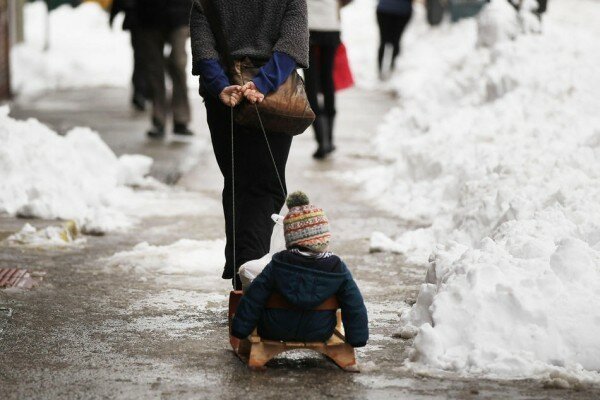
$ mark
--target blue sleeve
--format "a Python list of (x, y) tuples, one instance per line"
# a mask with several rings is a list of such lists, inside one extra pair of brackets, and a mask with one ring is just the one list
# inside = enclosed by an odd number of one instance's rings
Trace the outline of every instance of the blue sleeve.
[(265, 95), (276, 90), (279, 86), (285, 82), (290, 75), (297, 67), (296, 62), (287, 54), (280, 52), (274, 52), (268, 63), (261, 67), (257, 75), (252, 80), (260, 92)]
[(266, 303), (273, 291), (274, 284), (271, 275), (272, 265), (268, 264), (264, 269), (252, 282), (241, 299), (232, 322), (232, 326), (231, 331), (232, 335), (238, 338), (243, 339), (249, 336), (255, 328), (263, 312)]
[(229, 79), (218, 60), (214, 59), (203, 59), (198, 61), (197, 66), (199, 74), (201, 77), (202, 83), (209, 93), (217, 98), (224, 88), (230, 85)]
[(349, 344), (354, 347), (361, 347), (365, 346), (369, 338), (368, 317), (366, 307), (360, 291), (350, 273), (348, 271), (348, 278), (345, 283), (337, 294), (340, 304), (346, 339)]

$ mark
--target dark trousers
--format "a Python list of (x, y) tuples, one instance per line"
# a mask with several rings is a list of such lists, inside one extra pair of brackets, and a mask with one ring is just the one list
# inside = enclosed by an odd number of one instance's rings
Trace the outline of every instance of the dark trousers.
[[(305, 83), (307, 96), (313, 110), (317, 116), (323, 114), (330, 116), (336, 115), (335, 100), (335, 90), (333, 72), (335, 56), (338, 45), (310, 45), (309, 60), (310, 68), (305, 70)], [(321, 106), (318, 100), (318, 93), (323, 93), (323, 105)]]
[(396, 59), (400, 53), (400, 43), (402, 35), (411, 18), (412, 13), (404, 15), (398, 15), (380, 12), (377, 12), (377, 18), (380, 34), (380, 44), (378, 52), (378, 65), (380, 73), (383, 72), (383, 61), (385, 50), (388, 45), (391, 45), (392, 49), (392, 56), (390, 70), (394, 70)]
[(134, 93), (148, 98), (148, 92), (145, 74), (143, 68), (144, 64), (143, 55), (143, 51), (140, 45), (141, 32), (139, 27), (133, 27), (130, 29), (131, 43), (133, 51), (134, 64), (133, 67), (132, 82)]
[[(151, 28), (143, 27), (140, 33), (139, 44), (149, 91), (147, 91), (153, 104), (152, 119), (154, 124), (165, 126), (168, 110), (165, 77), (165, 70), (169, 73), (172, 83), (172, 91), (171, 108), (174, 122), (187, 125), (190, 121), (191, 115), (187, 89), (187, 80), (186, 67), (187, 63), (186, 42), (189, 36), (189, 27), (182, 27), (171, 30), (160, 28)], [(164, 55), (164, 48), (167, 43), (170, 44), (171, 50), (167, 60)]]
[[(285, 195), (278, 180), (272, 160), (262, 131), (247, 128), (234, 124), (235, 196), (235, 265), (236, 269), (248, 261), (260, 258), (270, 251), (270, 240), (274, 225), (270, 215), (280, 212), (285, 202)], [(206, 96), (207, 121), (210, 130), (213, 148), (219, 168), (224, 178), (224, 188), (222, 194), (226, 233), (226, 246), (225, 251), (226, 263), (223, 278), (232, 278), (234, 265), (233, 250), (233, 221), (231, 156), (232, 158), (231, 140), (230, 109), (215, 98)], [(292, 141), (292, 135), (266, 133), (286, 193), (285, 170)], [(241, 289), (241, 284), (238, 278), (238, 285)]]

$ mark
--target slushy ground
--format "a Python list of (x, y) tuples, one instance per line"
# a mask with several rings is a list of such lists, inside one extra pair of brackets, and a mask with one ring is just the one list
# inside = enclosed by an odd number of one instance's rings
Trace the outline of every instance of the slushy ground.
[[(12, 318), (0, 320), (0, 384), (3, 398), (278, 398), (445, 398), (594, 399), (600, 396), (598, 389), (583, 387), (576, 390), (549, 389), (540, 381), (497, 381), (466, 379), (451, 375), (441, 378), (414, 375), (403, 367), (409, 342), (391, 337), (398, 330), (398, 311), (414, 301), (425, 271), (422, 267), (407, 265), (401, 255), (368, 252), (370, 233), (376, 230), (393, 236), (406, 228), (401, 221), (360, 201), (360, 193), (340, 183), (338, 175), (374, 165), (376, 158), (368, 153), (368, 143), (392, 101), (387, 94), (353, 89), (339, 96), (338, 151), (330, 162), (316, 163), (311, 158), (314, 145), (310, 131), (295, 140), (288, 168), (289, 190), (304, 189), (314, 202), (326, 208), (334, 231), (333, 250), (347, 261), (366, 299), (370, 319), (371, 339), (367, 347), (358, 351), (362, 374), (341, 373), (333, 364), (313, 353), (288, 353), (272, 361), (265, 373), (250, 372), (232, 353), (228, 343), (226, 313), (228, 282), (215, 280), (209, 284), (192, 275), (162, 275), (103, 268), (101, 259), (145, 241), (157, 245), (168, 245), (182, 238), (208, 240), (224, 238), (222, 211), (217, 205), (210, 214), (192, 218), (158, 217), (146, 219), (127, 232), (87, 238), (85, 247), (56, 250), (30, 249), (0, 246), (0, 267), (17, 267), (48, 272), (40, 287), (30, 292), (0, 291), (0, 307), (12, 308)], [(194, 127), (199, 136), (193, 143), (150, 143), (145, 139), (146, 117), (129, 111), (126, 89), (90, 89), (52, 93), (12, 107), (12, 115), (17, 118), (36, 117), (60, 132), (79, 125), (95, 128), (116, 153), (143, 153), (155, 158), (154, 177), (219, 201), (222, 182), (209, 142), (202, 103), (194, 93)], [(57, 221), (23, 220), (1, 216), (0, 239), (19, 230), (26, 221), (39, 228)]]

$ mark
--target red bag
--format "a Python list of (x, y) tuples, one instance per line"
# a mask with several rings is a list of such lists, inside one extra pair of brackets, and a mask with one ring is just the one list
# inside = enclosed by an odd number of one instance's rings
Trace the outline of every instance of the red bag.
[(338, 91), (352, 87), (354, 85), (354, 81), (347, 54), (346, 48), (343, 43), (339, 45), (336, 51), (334, 62), (334, 69), (333, 74), (335, 90)]

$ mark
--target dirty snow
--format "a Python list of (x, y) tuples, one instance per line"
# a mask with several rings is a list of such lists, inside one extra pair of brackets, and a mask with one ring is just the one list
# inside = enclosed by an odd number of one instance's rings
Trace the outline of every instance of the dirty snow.
[(600, 10), (591, 0), (574, 0), (550, 3), (550, 11), (541, 28), (528, 13), (518, 17), (503, 0), (494, 0), (477, 19), (431, 29), (421, 20), (413, 20), (406, 39), (403, 56), (394, 83), (399, 99), (396, 108), (388, 114), (373, 142), (382, 164), (374, 169), (350, 177), (362, 186), (368, 198), (380, 207), (394, 212), (412, 228), (392, 239), (375, 232), (371, 249), (397, 251), (424, 265), (433, 260), (415, 306), (401, 317), (400, 336), (415, 336), (411, 367), (423, 371), (447, 371), (501, 378), (537, 377), (562, 380), (600, 380), (600, 322), (600, 114), (600, 45), (598, 41)]

